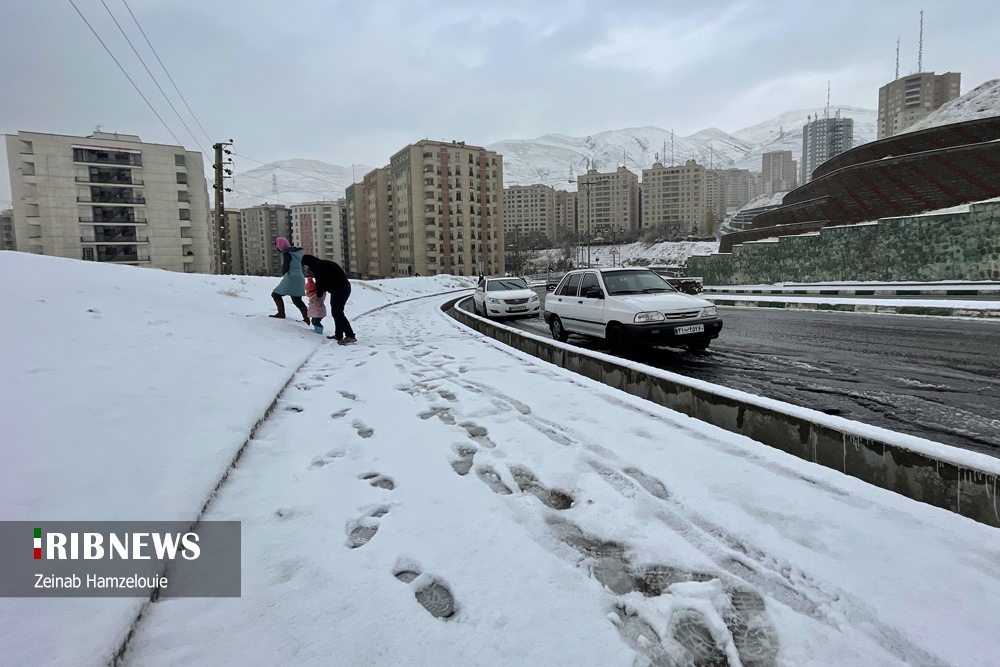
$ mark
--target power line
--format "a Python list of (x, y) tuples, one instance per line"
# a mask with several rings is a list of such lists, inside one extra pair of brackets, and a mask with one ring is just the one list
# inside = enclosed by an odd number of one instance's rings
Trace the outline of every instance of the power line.
[(173, 111), (194, 141), (196, 146), (200, 146), (200, 142), (194, 135), (159, 84), (156, 78), (152, 73), (124, 30), (104, 0), (101, 0), (102, 4), (120, 31), (146, 71)]
[[(328, 198), (331, 196), (329, 193), (325, 193), (311, 190), (305, 188), (295, 187), (294, 190), (296, 191), (305, 192), (322, 196)], [(267, 180), (256, 176), (252, 176), (245, 173), (238, 175), (242, 178), (248, 178), (259, 181), (264, 182), (271, 182)], [(342, 189), (341, 186), (337, 186), (337, 187)]]
[(235, 156), (266, 166), (270, 166), (274, 169), (278, 169), (301, 176), (315, 180), (319, 182), (334, 186), (338, 188), (343, 188), (344, 186), (323, 179), (304, 172), (294, 170), (284, 167), (254, 159), (234, 151)]
[(122, 0), (140, 31), (152, 52), (163, 69), (174, 88), (180, 97), (210, 144), (213, 142), (211, 138), (190, 106), (169, 73), (169, 72), (145, 33), (131, 9), (126, 0)]
[(173, 132), (135, 83), (124, 68), (76, 5), (73, 0), (68, 0), (87, 25), (88, 27), (108, 53), (122, 72), (149, 107), (154, 114), (160, 121), (174, 140), (176, 141), (177, 145), (183, 145)]

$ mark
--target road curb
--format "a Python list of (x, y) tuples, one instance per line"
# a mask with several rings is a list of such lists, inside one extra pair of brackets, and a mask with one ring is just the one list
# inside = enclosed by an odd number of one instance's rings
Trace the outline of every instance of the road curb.
[(920, 306), (885, 306), (874, 303), (868, 304), (844, 304), (786, 301), (752, 300), (720, 297), (704, 293), (699, 296), (723, 307), (744, 307), (777, 308), (796, 310), (847, 312), (878, 314), (920, 315), (942, 317), (958, 317), (1000, 320), (1000, 302), (996, 309), (945, 308)]

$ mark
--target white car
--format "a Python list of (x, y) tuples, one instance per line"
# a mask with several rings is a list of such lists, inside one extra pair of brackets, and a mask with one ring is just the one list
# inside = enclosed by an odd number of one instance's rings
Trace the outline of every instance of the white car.
[(648, 268), (596, 268), (576, 270), (567, 273), (554, 291), (545, 297), (545, 319), (556, 341), (565, 342), (571, 333), (606, 340), (611, 353), (625, 356), (633, 345), (680, 345), (692, 350), (704, 350), (720, 333), (722, 326), (715, 305), (704, 299), (679, 292), (661, 277)]
[(529, 288), (523, 279), (511, 277), (500, 277), (496, 278), (483, 278), (476, 287), (473, 297), (473, 309), (475, 314), (490, 317), (506, 317), (525, 316), (538, 317), (541, 309), (541, 302), (535, 291)]

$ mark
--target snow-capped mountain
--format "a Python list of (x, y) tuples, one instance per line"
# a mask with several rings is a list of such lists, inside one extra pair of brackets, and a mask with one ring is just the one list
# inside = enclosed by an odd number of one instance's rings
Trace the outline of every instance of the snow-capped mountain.
[[(789, 149), (797, 161), (801, 155), (802, 129), (810, 116), (817, 117), (824, 113), (824, 108), (788, 111), (767, 121), (730, 134), (716, 128), (709, 128), (686, 137), (676, 136), (671, 140), (671, 132), (655, 126), (607, 131), (584, 137), (551, 134), (532, 139), (502, 140), (486, 147), (504, 155), (504, 186), (542, 183), (561, 189), (575, 190), (568, 181), (592, 167), (601, 171), (612, 171), (622, 164), (637, 173), (656, 162), (681, 164), (690, 158), (707, 167), (760, 170), (762, 153)], [(227, 206), (249, 206), (266, 201), (290, 203), (342, 197), (347, 186), (360, 180), (372, 167), (359, 165), (344, 167), (313, 160), (292, 159), (280, 161), (243, 172), (237, 169), (232, 193), (227, 196)], [(877, 111), (854, 107), (831, 107), (831, 113), (854, 119), (854, 146), (869, 142), (876, 138)]]
[(962, 96), (945, 104), (921, 120), (903, 131), (904, 133), (954, 123), (995, 116), (1000, 116), (1000, 79), (994, 79), (979, 86)]
[(227, 193), (225, 203), (227, 207), (243, 208), (253, 206), (264, 202), (290, 204), (310, 201), (333, 200), (343, 196), (345, 188), (371, 171), (372, 167), (365, 165), (344, 166), (332, 165), (318, 160), (298, 159), (281, 160), (244, 171), (240, 168), (248, 165), (237, 154), (234, 158), (236, 167), (231, 187), (233, 192)]
[[(655, 162), (682, 164), (690, 158), (707, 167), (749, 169), (760, 172), (762, 153), (789, 149), (797, 161), (801, 155), (802, 130), (810, 115), (814, 118), (823, 114), (824, 108), (786, 112), (767, 121), (730, 134), (716, 128), (710, 128), (686, 137), (674, 136), (671, 141), (671, 131), (655, 127), (632, 128), (603, 132), (586, 137), (571, 137), (564, 135), (546, 135), (532, 140), (505, 140), (487, 146), (504, 155), (505, 185), (542, 183), (562, 189), (575, 189), (567, 181), (591, 167), (606, 172), (623, 165), (637, 173)], [(854, 107), (831, 107), (831, 112), (854, 120), (854, 146), (869, 142), (876, 138), (877, 111)]]

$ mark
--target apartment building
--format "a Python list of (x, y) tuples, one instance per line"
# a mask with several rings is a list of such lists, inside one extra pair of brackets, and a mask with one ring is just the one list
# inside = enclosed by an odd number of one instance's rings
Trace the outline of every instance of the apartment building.
[(292, 242), (307, 252), (320, 258), (334, 261), (343, 266), (346, 264), (344, 249), (342, 213), (341, 207), (344, 199), (307, 202), (291, 206)]
[(710, 169), (706, 171), (707, 187), (707, 197), (706, 204), (713, 220), (720, 220), (744, 205), (757, 196), (761, 190), (761, 182), (760, 173), (742, 169), (730, 169), (714, 170)]
[(8, 209), (0, 211), (0, 250), (16, 250), (16, 245), (14, 232), (13, 213), (13, 209)]
[(853, 119), (840, 117), (839, 112), (836, 117), (810, 120), (803, 128), (803, 146), (801, 158), (799, 184), (801, 185), (811, 181), (813, 172), (819, 165), (837, 155), (851, 149), (853, 145)]
[[(236, 208), (225, 208), (221, 232), (222, 254), (222, 274), (247, 275), (244, 268), (243, 245), (240, 218), (240, 210)], [(216, 212), (212, 209), (211, 214), (212, 225), (216, 225)]]
[(559, 190), (556, 190), (554, 195), (555, 217), (555, 235), (552, 240), (553, 244), (558, 244), (568, 239), (577, 233), (578, 221), (577, 211), (578, 193)]
[(947, 102), (961, 96), (961, 73), (950, 72), (938, 75), (933, 72), (923, 72), (899, 78), (879, 89), (877, 129), (877, 140), (890, 137), (903, 131)]
[(292, 238), (291, 213), (289, 209), (282, 205), (264, 204), (240, 210), (240, 230), (243, 241), (243, 267), (246, 275), (265, 276), (281, 276), (281, 253), (277, 251), (275, 242), (278, 237)]
[(393, 215), (393, 206), (391, 188), (389, 181), (390, 171), (387, 166), (373, 170), (365, 175), (362, 182), (362, 205), (359, 215), (359, 225), (363, 227), (367, 236), (366, 242), (367, 252), (365, 256), (367, 263), (364, 273), (368, 278), (385, 278), (393, 275), (392, 265), (391, 230)]
[[(557, 238), (556, 223), (557, 218), (556, 195), (554, 188), (541, 184), (525, 186), (511, 186), (503, 190), (503, 224), (506, 243), (510, 243), (512, 238), (517, 238), (520, 243), (541, 244), (554, 244)], [(562, 203), (565, 207), (565, 196)]]
[(345, 263), (343, 267), (348, 276), (354, 278), (363, 278), (368, 264), (367, 254), (368, 250), (367, 242), (368, 236), (365, 224), (366, 217), (362, 215), (363, 209), (363, 184), (353, 183), (345, 189), (345, 203), (346, 225)]
[(795, 189), (797, 185), (797, 161), (793, 160), (792, 151), (775, 151), (762, 154), (762, 168), (761, 172), (762, 190), (761, 194), (768, 194)]
[(639, 215), (639, 176), (624, 167), (618, 167), (615, 172), (600, 173), (593, 169), (578, 177), (578, 200), (580, 232), (593, 237), (604, 236), (625, 236), (638, 233), (640, 224)]
[(651, 168), (642, 170), (641, 196), (642, 200), (642, 232), (654, 231), (667, 237), (704, 236), (708, 234), (707, 179), (707, 170), (693, 160), (689, 160), (682, 166), (666, 166), (656, 162)]
[(443, 142), (423, 140), (406, 147), (393, 155), (388, 166), (391, 197), (391, 275), (404, 276), (414, 274), (494, 275), (504, 271), (503, 204), (503, 157), (482, 147), (468, 145), (464, 142)]
[(174, 271), (208, 273), (215, 271), (207, 187), (202, 154), (180, 146), (146, 143), (137, 136), (99, 131), (85, 137), (20, 131), (15, 135), (5, 135), (13, 204), (12, 238), (17, 250), (61, 257), (151, 267)]

